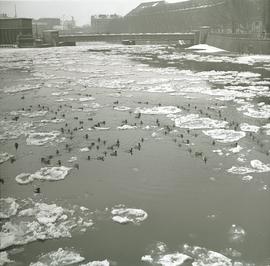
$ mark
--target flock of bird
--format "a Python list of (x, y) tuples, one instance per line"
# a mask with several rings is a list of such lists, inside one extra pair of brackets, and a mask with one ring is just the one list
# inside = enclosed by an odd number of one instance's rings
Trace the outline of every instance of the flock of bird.
[[(93, 160), (104, 161), (108, 157), (117, 157), (120, 151), (124, 151), (120, 148), (122, 145), (119, 138), (113, 141), (106, 139), (102, 139), (101, 136), (93, 138), (91, 133), (82, 133), (87, 125), (94, 133), (93, 135), (98, 135), (99, 128), (100, 128), (108, 123), (104, 120), (100, 121), (94, 121), (94, 117), (80, 118), (77, 116), (72, 117), (78, 124), (74, 127), (74, 122), (70, 121), (64, 122), (62, 127), (58, 128), (62, 135), (71, 143), (65, 143), (61, 151), (61, 146), (58, 146), (54, 154), (40, 157), (40, 162), (45, 165), (51, 165), (54, 158), (56, 157), (56, 165), (61, 166), (62, 164), (61, 155), (63, 151), (71, 153), (75, 146), (76, 142), (74, 138), (80, 138), (79, 143), (85, 142), (89, 153), (87, 154), (85, 159), (89, 161)], [(175, 128), (175, 123), (170, 124), (164, 123), (158, 118), (155, 118), (154, 125), (156, 127), (163, 130), (164, 136), (171, 136), (173, 142), (180, 148), (185, 146), (188, 153), (196, 158), (199, 158), (206, 164), (209, 160), (207, 155), (204, 151), (196, 150), (197, 145), (191, 145), (193, 140), (198, 137), (200, 131), (188, 129), (178, 129), (177, 134), (170, 134)], [(218, 102), (212, 107), (208, 106), (203, 109), (194, 104), (195, 105), (188, 103), (187, 105), (177, 106), (180, 109), (186, 113), (197, 112), (202, 116), (210, 118), (214, 118), (228, 122), (229, 129), (239, 130), (239, 122), (232, 120), (225, 116), (218, 107)], [(65, 111), (65, 108), (73, 109), (73, 105), (64, 104), (59, 105), (55, 110), (49, 106), (38, 104), (37, 109), (39, 111), (45, 110), (52, 114), (51, 120), (59, 118), (67, 118), (68, 112)], [(136, 126), (141, 126), (145, 124), (143, 116), (140, 112), (135, 114), (130, 110), (129, 113), (130, 117), (121, 121), (121, 126), (125, 125)], [(142, 148), (145, 141), (145, 137), (138, 137), (140, 138), (129, 147), (123, 146), (125, 152), (132, 155), (137, 151), (141, 151)], [(264, 148), (264, 143), (257, 135), (250, 132), (248, 135), (253, 142), (261, 148)], [(32, 104), (29, 107), (20, 109), (23, 111), (33, 112), (34, 108)], [(21, 119), (20, 115), (14, 115), (11, 120), (18, 121)], [(14, 145), (16, 152), (19, 148), (19, 143), (15, 141)], [(118, 100), (113, 102), (113, 108), (120, 104)], [(73, 167), (79, 170), (79, 163), (74, 163)], [(145, 102), (139, 101), (138, 104), (143, 104), (148, 105), (149, 101)], [(216, 141), (212, 140), (210, 145), (216, 146)], [(231, 145), (236, 148), (239, 144), (236, 142)], [(15, 162), (15, 157), (11, 157), (11, 162)], [(266, 150), (264, 154), (269, 155), (269, 150)], [(40, 188), (34, 191), (40, 194)], [(86, 94), (85, 97), (91, 97), (91, 94)], [(84, 107), (79, 107), (80, 111), (84, 109)], [(158, 102), (158, 106), (162, 106), (162, 104)], [(4, 183), (2, 179), (0, 181)]]

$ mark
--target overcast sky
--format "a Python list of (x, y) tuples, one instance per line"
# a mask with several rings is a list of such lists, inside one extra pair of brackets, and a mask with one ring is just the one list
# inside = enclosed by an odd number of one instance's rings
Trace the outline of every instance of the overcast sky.
[[(19, 0), (15, 1), (7, 0), (6, 1), (0, 0), (0, 13), (6, 13), (10, 16), (14, 16), (15, 12), (15, 5), (16, 3), (17, 15), (20, 17), (31, 17), (35, 18), (46, 17), (58, 17), (62, 19), (70, 19), (73, 15), (77, 25), (90, 24), (90, 16), (94, 14), (112, 14), (116, 13), (122, 15), (126, 14), (135, 7), (142, 2), (149, 2), (144, 0), (58, 0), (54, 1), (50, 0), (35, 0), (29, 1)], [(169, 0), (166, 2), (179, 2), (182, 0)]]

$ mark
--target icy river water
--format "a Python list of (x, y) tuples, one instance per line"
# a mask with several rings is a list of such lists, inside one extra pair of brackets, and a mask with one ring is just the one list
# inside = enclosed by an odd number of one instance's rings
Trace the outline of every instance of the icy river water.
[(0, 155), (1, 199), (0, 265), (29, 265), (33, 266), (56, 265), (113, 265), (126, 266), (149, 265), (235, 266), (248, 265), (270, 266), (270, 57), (189, 52), (162, 45), (123, 46), (114, 44), (97, 43), (71, 47), (35, 49), (0, 49)]

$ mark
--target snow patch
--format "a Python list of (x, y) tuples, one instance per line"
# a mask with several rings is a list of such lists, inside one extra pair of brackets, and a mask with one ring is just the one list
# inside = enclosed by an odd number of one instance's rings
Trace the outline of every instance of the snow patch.
[(204, 53), (210, 53), (225, 52), (225, 50), (212, 46), (205, 44), (200, 44), (196, 45), (186, 48), (186, 50), (195, 50), (195, 52)]

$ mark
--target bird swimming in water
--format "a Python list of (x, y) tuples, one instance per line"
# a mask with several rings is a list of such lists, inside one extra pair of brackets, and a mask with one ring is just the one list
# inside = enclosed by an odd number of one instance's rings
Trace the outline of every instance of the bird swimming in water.
[(14, 144), (16, 151), (18, 149), (18, 145), (19, 146), (17, 142)]
[(34, 191), (34, 193), (40, 193), (41, 191), (39, 187), (37, 187)]

